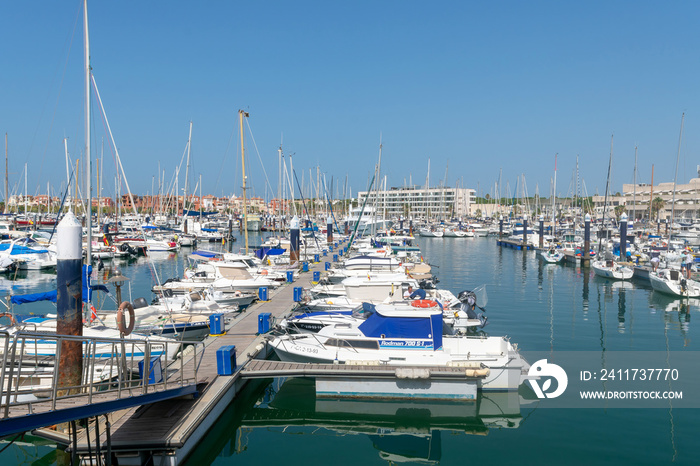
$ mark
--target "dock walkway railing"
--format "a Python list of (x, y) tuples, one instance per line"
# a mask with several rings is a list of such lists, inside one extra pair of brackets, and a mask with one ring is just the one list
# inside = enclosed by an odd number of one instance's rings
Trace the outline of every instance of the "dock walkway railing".
[[(200, 342), (186, 342), (156, 337), (147, 339), (103, 338), (58, 335), (54, 333), (0, 330), (0, 436), (7, 435), (62, 422), (94, 416), (115, 410), (175, 397), (196, 393), (198, 370), (204, 354), (204, 345)], [(78, 342), (82, 345), (81, 382), (75, 386), (59, 382), (59, 364), (63, 343)]]

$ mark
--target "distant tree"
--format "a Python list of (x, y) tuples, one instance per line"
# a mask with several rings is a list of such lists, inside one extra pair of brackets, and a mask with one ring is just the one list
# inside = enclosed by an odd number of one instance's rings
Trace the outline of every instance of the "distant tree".
[(477, 218), (481, 218), (482, 214), (482, 213), (481, 209), (477, 209), (475, 213), (475, 214)]
[(652, 208), (652, 218), (654, 214), (656, 215), (656, 219), (659, 220), (659, 214), (661, 209), (663, 209), (665, 202), (661, 197), (657, 197), (652, 200), (651, 210)]
[(485, 199), (488, 200), (490, 199), (490, 195), (489, 194), (485, 194)]
[(614, 212), (617, 220), (619, 220), (622, 213), (626, 212), (626, 206), (622, 205), (618, 205), (614, 207)]

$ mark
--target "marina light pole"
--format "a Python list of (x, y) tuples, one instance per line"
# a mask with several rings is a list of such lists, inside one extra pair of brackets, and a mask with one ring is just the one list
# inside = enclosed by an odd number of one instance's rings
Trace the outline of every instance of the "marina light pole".
[(626, 251), (627, 225), (628, 221), (628, 217), (626, 213), (622, 213), (620, 220), (620, 261), (626, 261), (627, 258)]
[[(82, 336), (83, 325), (82, 318), (82, 226), (72, 211), (68, 211), (59, 224), (56, 231), (57, 243), (57, 301), (57, 318), (56, 335)], [(83, 353), (81, 341), (61, 341), (58, 351), (58, 387), (76, 387), (80, 385), (82, 380)]]
[(333, 219), (330, 215), (327, 219), (327, 243), (331, 244), (332, 242), (333, 244)]
[(590, 233), (591, 217), (589, 213), (587, 213), (584, 218), (584, 248), (582, 262), (582, 267), (590, 267)]
[(299, 218), (295, 215), (292, 219), (290, 223), (290, 265), (296, 263), (299, 259), (300, 237), (300, 223)]

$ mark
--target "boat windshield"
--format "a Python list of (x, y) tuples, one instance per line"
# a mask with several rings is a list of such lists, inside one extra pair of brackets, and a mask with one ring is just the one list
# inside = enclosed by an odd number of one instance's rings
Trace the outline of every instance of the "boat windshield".
[(352, 317), (360, 319), (366, 319), (377, 311), (374, 305), (369, 303), (363, 303), (362, 305), (352, 310)]
[(379, 349), (379, 345), (377, 340), (349, 340), (343, 339), (329, 338), (325, 343), (326, 346), (330, 346), (343, 347), (357, 349), (366, 349), (377, 350)]

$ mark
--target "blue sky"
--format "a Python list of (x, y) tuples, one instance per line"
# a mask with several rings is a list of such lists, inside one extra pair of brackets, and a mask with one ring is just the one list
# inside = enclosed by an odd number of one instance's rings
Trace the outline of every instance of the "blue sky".
[[(557, 193), (570, 194), (576, 155), (587, 194), (604, 193), (611, 137), (614, 133), (613, 191), (633, 181), (634, 147), (638, 145), (638, 180), (649, 183), (654, 163), (654, 182), (673, 180), (682, 112), (686, 114), (678, 178), (681, 183), (696, 176), (700, 106), (698, 79), (700, 75), (700, 5), (695, 2), (567, 2), (373, 1), (198, 2), (168, 1), (90, 2), (91, 63), (132, 191), (144, 195), (157, 185), (159, 162), (169, 186), (186, 146), (189, 121), (193, 120), (192, 183), (201, 175), (205, 192), (218, 195), (240, 193), (241, 179), (237, 110), (249, 111), (248, 121), (273, 191), (277, 190), (277, 149), (283, 136), (284, 154), (292, 154), (298, 176), (308, 182), (310, 168), (334, 177), (336, 187), (347, 179), (354, 193), (365, 188), (377, 160), (380, 135), (383, 143), (382, 171), (391, 186), (425, 183), (429, 156), (431, 186), (442, 182), (448, 162), (447, 185), (461, 184), (488, 193), (502, 172), (502, 195), (515, 190), (517, 178), (524, 174), (528, 193), (549, 194), (555, 156), (558, 152)], [(0, 74), (0, 131), (9, 135), (10, 185), (23, 192), (23, 163), (28, 162), (29, 193), (65, 186), (64, 136), (73, 160), (83, 155), (84, 139), (81, 0), (59, 1), (6, 2), (0, 21), (3, 70)], [(250, 135), (246, 134), (246, 154), (255, 195), (265, 195), (265, 177)], [(115, 170), (113, 157), (105, 142), (104, 195), (113, 195)], [(93, 156), (98, 157), (104, 130), (98, 113), (93, 122)]]

